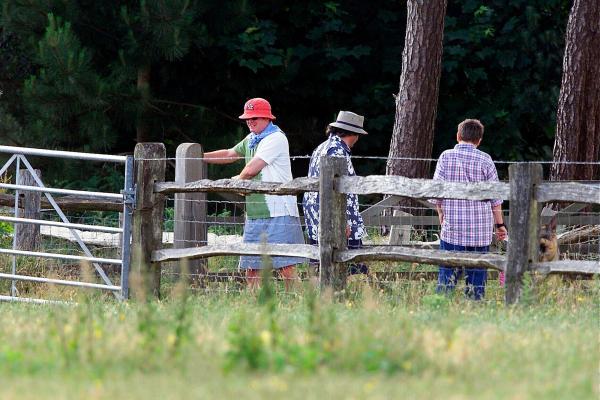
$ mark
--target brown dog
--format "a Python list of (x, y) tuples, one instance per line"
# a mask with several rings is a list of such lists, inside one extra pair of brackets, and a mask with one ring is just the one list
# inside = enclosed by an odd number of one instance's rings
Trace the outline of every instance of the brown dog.
[(559, 261), (559, 255), (557, 239), (556, 233), (557, 219), (556, 213), (550, 220), (547, 224), (542, 224), (540, 229), (539, 252), (539, 262)]

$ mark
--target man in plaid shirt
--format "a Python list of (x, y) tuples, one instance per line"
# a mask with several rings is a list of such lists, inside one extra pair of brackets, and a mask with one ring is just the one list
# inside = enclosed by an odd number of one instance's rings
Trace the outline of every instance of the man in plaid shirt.
[[(501, 209), (502, 200), (493, 200), (479, 201), (455, 199), (436, 199), (431, 201), (436, 205), (441, 227), (440, 249), (444, 250), (477, 252), (484, 253), (489, 251), (494, 229), (499, 240), (505, 240), (507, 233)], [(491, 158), (488, 154), (477, 149), (482, 139), (484, 127), (479, 120), (468, 119), (458, 124), (457, 139), (458, 143), (453, 149), (444, 151), (439, 157), (433, 180), (457, 182), (469, 182), (498, 181), (497, 171)], [(437, 291), (443, 293), (452, 291), (465, 269), (466, 285), (465, 295), (478, 301), (484, 296), (487, 277), (487, 269), (454, 268), (441, 265), (439, 269)]]

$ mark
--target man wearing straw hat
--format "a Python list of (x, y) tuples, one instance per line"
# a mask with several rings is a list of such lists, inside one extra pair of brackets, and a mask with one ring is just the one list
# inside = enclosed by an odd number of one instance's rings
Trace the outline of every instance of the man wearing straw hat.
[[(268, 101), (262, 98), (252, 98), (245, 103), (243, 114), (238, 117), (245, 121), (250, 132), (244, 139), (231, 149), (223, 149), (204, 154), (204, 161), (213, 164), (231, 164), (244, 156), (246, 165), (235, 179), (252, 179), (267, 182), (287, 182), (292, 180), (288, 141), (283, 131), (273, 123), (275, 119)], [(259, 243), (266, 238), (267, 243), (304, 244), (298, 209), (295, 196), (266, 195), (253, 193), (246, 196), (246, 219), (243, 238), (245, 243)], [(278, 270), (285, 282), (288, 289), (297, 278), (294, 266), (305, 261), (301, 257), (272, 257), (273, 268)], [(247, 283), (251, 289), (259, 285), (259, 272), (264, 266), (260, 256), (240, 256), (240, 268), (246, 270)]]
[[(335, 121), (329, 124), (326, 130), (327, 140), (320, 144), (312, 153), (309, 165), (308, 177), (320, 177), (320, 158), (324, 155), (335, 157), (345, 157), (347, 166), (347, 174), (351, 176), (356, 175), (351, 159), (351, 149), (362, 135), (367, 135), (367, 132), (363, 129), (364, 117), (349, 111), (340, 111)], [(354, 249), (362, 247), (362, 238), (366, 236), (366, 232), (363, 220), (359, 210), (358, 196), (354, 194), (347, 194), (347, 218), (346, 235), (348, 242), (348, 248)], [(307, 234), (310, 244), (317, 244), (319, 236), (318, 230), (320, 217), (319, 206), (319, 194), (315, 192), (305, 192), (303, 199), (303, 207)], [(352, 264), (349, 269), (349, 274), (367, 273), (369, 268), (364, 264)]]

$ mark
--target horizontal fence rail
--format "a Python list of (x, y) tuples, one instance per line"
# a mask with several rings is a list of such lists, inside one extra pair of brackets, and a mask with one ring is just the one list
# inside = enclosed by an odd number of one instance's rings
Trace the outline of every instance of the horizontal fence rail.
[(109, 227), (103, 226), (89, 225), (85, 224), (67, 223), (34, 219), (20, 218), (12, 217), (0, 216), (0, 221), (15, 223), (29, 224), (38, 225), (60, 227), (88, 231), (111, 233), (121, 233), (124, 231), (120, 228)]
[(545, 182), (538, 185), (535, 191), (535, 199), (539, 202), (561, 201), (570, 202), (576, 202), (600, 204), (600, 184), (586, 184), (570, 182)]
[(98, 284), (85, 282), (81, 282), (64, 280), (47, 278), (39, 277), (28, 276), (13, 274), (0, 273), (0, 278), (7, 279), (41, 283), (45, 283), (76, 287), (87, 288), (99, 289), (113, 291), (121, 291), (121, 286)]
[(385, 176), (343, 176), (336, 179), (335, 190), (341, 193), (368, 194), (382, 194), (424, 199), (435, 198), (444, 198), (478, 200), (500, 199), (505, 200), (509, 198), (509, 185), (501, 182), (484, 182), (470, 183), (446, 182), (423, 179), (408, 178), (400, 176)]
[(72, 255), (54, 253), (40, 252), (18, 250), (6, 249), (0, 249), (0, 254), (4, 254), (20, 256), (38, 257), (56, 259), (61, 259), (80, 262), (85, 262), (85, 261), (94, 263), (107, 264), (121, 265), (123, 260), (117, 259), (113, 259), (93, 257), (78, 256)]
[(347, 250), (336, 252), (334, 259), (336, 262), (343, 263), (354, 261), (377, 260), (389, 260), (413, 262), (432, 264), (441, 264), (449, 266), (478, 268), (485, 267), (504, 271), (506, 266), (506, 257), (495, 254), (483, 254), (437, 250), (418, 249), (402, 246), (374, 246), (360, 249)]
[[(498, 182), (492, 183), (457, 183), (408, 178), (397, 176), (371, 176), (367, 177), (353, 176), (343, 176), (336, 179), (335, 189), (341, 193), (398, 195), (406, 197), (421, 198), (452, 198), (476, 200), (501, 199), (508, 199), (508, 184)], [(279, 195), (294, 195), (309, 191), (319, 191), (318, 178), (303, 177), (295, 179), (287, 183), (274, 183), (249, 180), (230, 179), (210, 180), (206, 179), (183, 184), (174, 182), (157, 182), (154, 187), (154, 192), (162, 194), (204, 192), (261, 193)]]
[[(88, 196), (63, 196), (54, 198), (55, 202), (61, 209), (71, 211), (108, 211), (123, 212), (123, 204), (122, 200), (112, 200), (108, 199), (102, 200), (95, 199)], [(8, 194), (0, 193), (0, 206), (14, 207), (15, 201), (14, 195)], [(40, 207), (43, 209), (48, 209), (52, 208), (52, 204), (44, 197), (42, 197)]]
[(8, 189), (13, 190), (22, 190), (34, 192), (38, 192), (56, 194), (70, 195), (87, 196), (89, 197), (118, 200), (123, 200), (123, 195), (115, 193), (96, 192), (64, 189), (43, 187), (37, 186), (31, 186), (11, 184), (4, 183), (0, 183), (0, 188)]
[(10, 296), (0, 295), (0, 301), (9, 302), (15, 302), (32, 304), (49, 305), (47, 304), (56, 305), (70, 305), (75, 304), (69, 302), (54, 300), (47, 300), (43, 299), (27, 298), (14, 296)]
[(188, 183), (166, 182), (159, 182), (154, 185), (154, 192), (162, 194), (199, 192), (227, 192), (248, 194), (251, 193), (258, 193), (280, 195), (294, 195), (303, 193), (309, 191), (318, 191), (318, 178), (305, 178), (298, 178), (286, 183), (277, 183), (263, 182), (251, 180), (229, 179), (212, 180), (204, 179)]
[(600, 261), (577, 261), (564, 260), (558, 261), (536, 263), (532, 263), (530, 267), (531, 270), (544, 274), (555, 273), (580, 274), (600, 274)]
[(210, 245), (200, 247), (173, 249), (165, 249), (153, 251), (151, 259), (154, 262), (175, 261), (184, 258), (192, 259), (215, 256), (228, 255), (254, 255), (285, 256), (298, 257), (312, 259), (319, 259), (319, 254), (318, 247), (310, 245), (292, 244), (268, 244), (238, 243), (236, 244)]
[(75, 159), (93, 161), (104, 161), (120, 163), (125, 163), (127, 158), (126, 156), (107, 155), (103, 154), (87, 153), (41, 149), (7, 146), (0, 146), (0, 153), (5, 153), (27, 155), (49, 157), (68, 159)]

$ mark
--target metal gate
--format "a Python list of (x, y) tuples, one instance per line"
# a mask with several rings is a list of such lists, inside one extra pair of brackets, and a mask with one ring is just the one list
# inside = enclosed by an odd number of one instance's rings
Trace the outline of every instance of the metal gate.
[[(0, 215), (0, 221), (13, 224), (13, 234), (12, 249), (0, 248), (0, 254), (9, 254), (12, 259), (11, 273), (0, 273), (0, 279), (11, 280), (10, 295), (0, 295), (0, 301), (17, 301), (41, 303), (49, 302), (49, 300), (28, 298), (19, 296), (16, 287), (16, 281), (23, 281), (106, 290), (111, 292), (120, 300), (128, 299), (131, 232), (131, 224), (135, 193), (133, 179), (133, 156), (119, 156), (4, 146), (0, 146), (0, 153), (12, 154), (8, 160), (0, 169), (0, 176), (4, 175), (11, 167), (15, 168), (15, 183), (0, 182), (0, 189), (14, 190), (14, 217)], [(96, 192), (45, 187), (43, 182), (37, 175), (26, 156), (52, 157), (57, 158), (124, 164), (124, 189), (119, 193)], [(71, 223), (55, 199), (53, 195), (72, 195), (99, 200), (118, 200), (122, 205), (122, 218), (118, 228), (107, 226)], [(81, 256), (51, 252), (17, 250), (17, 235), (20, 224), (31, 224), (67, 228), (74, 240), (85, 255)], [(78, 262), (90, 262), (103, 283), (84, 282), (18, 274), (18, 258), (22, 256), (68, 260)], [(26, 191), (42, 192), (61, 221), (23, 218), (20, 215), (19, 194)], [(95, 257), (82, 239), (79, 233), (84, 231), (111, 233), (120, 235), (120, 258), (109, 258)], [(120, 284), (114, 284), (104, 270), (104, 265), (117, 265), (120, 270)], [(19, 169), (27, 169), (33, 178), (35, 185), (21, 185)]]

